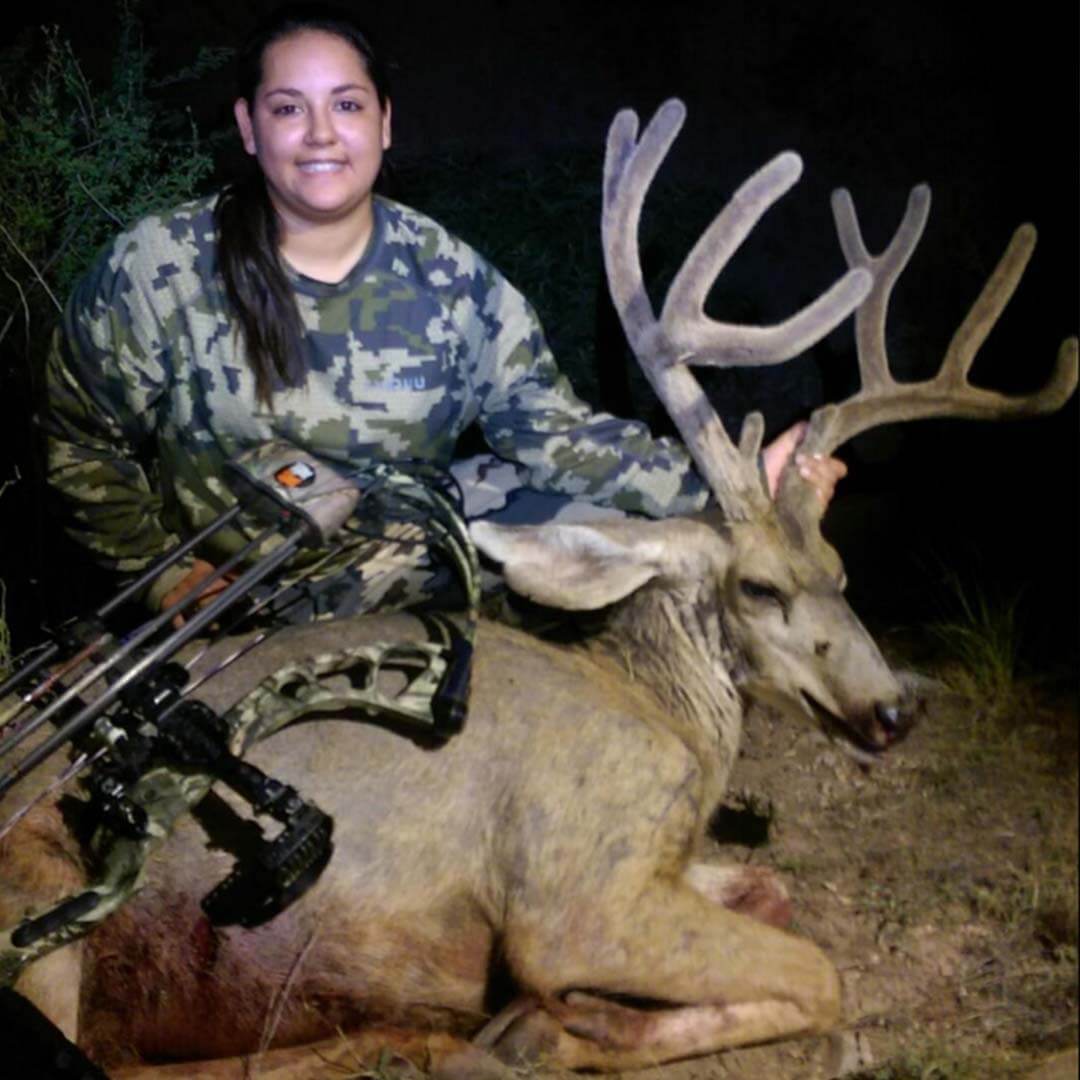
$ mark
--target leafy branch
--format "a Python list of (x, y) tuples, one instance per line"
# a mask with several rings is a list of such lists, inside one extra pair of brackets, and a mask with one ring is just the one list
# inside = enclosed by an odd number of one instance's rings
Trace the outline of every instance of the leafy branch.
[[(43, 29), (39, 46), (43, 59), (28, 50), (6, 74), (0, 94), (0, 189), (5, 193), (0, 213), (0, 344), (16, 328), (23, 327), (27, 348), (36, 354), (48, 336), (42, 331), (53, 322), (65, 296), (105, 242), (122, 226), (145, 214), (192, 198), (211, 171), (211, 159), (187, 111), (165, 108), (153, 99), (148, 74), (153, 57), (144, 46), (134, 4), (120, 3), (116, 56), (106, 85), (92, 85), (70, 43), (56, 26)], [(197, 60), (192, 70), (203, 71), (223, 57), (214, 55)]]

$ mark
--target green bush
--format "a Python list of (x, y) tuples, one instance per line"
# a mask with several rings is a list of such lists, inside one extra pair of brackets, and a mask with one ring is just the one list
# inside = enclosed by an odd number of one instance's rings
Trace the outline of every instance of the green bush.
[[(9, 630), (19, 648), (23, 637), (55, 602), (34, 583), (54, 581), (49, 569), (55, 558), (46, 528), (37, 439), (31, 417), (40, 398), (45, 352), (71, 286), (109, 239), (140, 216), (196, 196), (211, 173), (212, 160), (186, 109), (166, 105), (159, 88), (180, 78), (193, 78), (223, 58), (202, 52), (188, 71), (150, 82), (152, 56), (144, 46), (135, 5), (129, 0), (118, 5), (116, 27), (101, 30), (113, 34), (112, 64), (98, 77), (90, 78), (68, 38), (56, 27), (24, 32), (0, 51), (0, 342), (0, 421), (10, 453), (3, 472), (15, 467), (28, 481), (5, 497), (4, 563), (24, 567), (19, 581), (9, 578), (7, 619), (0, 610), (0, 668), (9, 661)], [(62, 609), (46, 616), (52, 618), (70, 614)]]
[(148, 78), (151, 55), (144, 47), (135, 6), (124, 2), (118, 9), (119, 31), (112, 70), (105, 86), (91, 84), (71, 45), (56, 26), (42, 29), (42, 38), (5, 51), (0, 86), (0, 189), (4, 195), (0, 219), (0, 344), (12, 345), (11, 335), (22, 334), (30, 361), (24, 378), (35, 383), (36, 361), (71, 285), (110, 236), (139, 216), (195, 196), (213, 165), (188, 114), (156, 104)]

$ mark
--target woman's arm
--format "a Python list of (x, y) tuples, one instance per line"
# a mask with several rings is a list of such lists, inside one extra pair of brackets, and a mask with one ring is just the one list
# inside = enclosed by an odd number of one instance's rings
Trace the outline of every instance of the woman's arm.
[[(106, 568), (121, 574), (139, 572), (180, 541), (162, 521), (162, 497), (149, 478), (140, 450), (152, 452), (155, 408), (162, 387), (160, 359), (146, 353), (148, 311), (126, 269), (119, 273), (113, 261), (104, 255), (75, 291), (66, 309), (62, 326), (55, 332), (46, 365), (46, 400), (41, 422), (46, 437), (47, 480), (63, 506), (65, 527), (70, 536)], [(192, 569), (190, 558), (174, 566), (152, 589), (151, 604), (156, 602)]]
[(593, 411), (576, 394), (556, 366), (535, 313), (521, 295), (492, 268), (472, 297), (481, 333), (472, 332), (473, 385), (480, 407), (479, 422), (493, 452), (526, 468), (533, 487), (656, 517), (701, 510), (709, 495), (683, 446), (676, 439), (654, 438), (644, 424)]
[[(483, 405), (479, 420), (491, 447), (500, 456), (528, 467), (532, 486), (657, 517), (701, 510), (710, 496), (683, 445), (674, 439), (654, 438), (644, 424), (593, 412), (574, 392), (554, 362), (535, 313), (521, 295), (492, 271), (487, 300), (487, 310), (498, 310), (499, 317), (485, 325), (497, 327), (480, 349), (478, 388)], [(781, 472), (791, 459), (827, 506), (837, 483), (848, 470), (839, 459), (802, 458), (797, 451), (806, 426), (799, 422), (764, 448), (762, 460), (770, 495), (775, 492)]]

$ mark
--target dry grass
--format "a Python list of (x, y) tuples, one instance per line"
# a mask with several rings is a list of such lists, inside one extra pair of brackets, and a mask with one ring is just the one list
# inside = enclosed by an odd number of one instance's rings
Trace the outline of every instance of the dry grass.
[(951, 688), (974, 706), (973, 714), (981, 718), (999, 719), (1022, 710), (1031, 703), (1028, 685), (1018, 678), (1023, 634), (1020, 594), (998, 598), (975, 585), (965, 583), (958, 573), (947, 571), (944, 582), (952, 614), (930, 624), (927, 630), (942, 648), (941, 675)]
[(1005, 1062), (1000, 1054), (990, 1055), (957, 1053), (946, 1039), (913, 1051), (906, 1051), (885, 1065), (848, 1076), (848, 1080), (992, 1080), (1007, 1080), (1011, 1077), (1021, 1078), (1029, 1068), (1020, 1062), (1012, 1064)]

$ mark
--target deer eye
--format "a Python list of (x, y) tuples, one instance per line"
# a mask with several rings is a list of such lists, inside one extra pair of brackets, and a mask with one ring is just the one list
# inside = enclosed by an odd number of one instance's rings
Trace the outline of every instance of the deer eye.
[(741, 579), (739, 586), (744, 596), (757, 601), (772, 601), (782, 608), (785, 606), (783, 594), (775, 587), (768, 584), (747, 579)]

